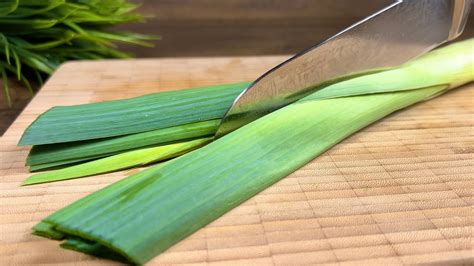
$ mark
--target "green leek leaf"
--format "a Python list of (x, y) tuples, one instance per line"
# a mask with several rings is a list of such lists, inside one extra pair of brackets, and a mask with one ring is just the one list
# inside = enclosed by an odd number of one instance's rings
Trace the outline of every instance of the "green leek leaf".
[[(162, 145), (174, 142), (180, 142), (192, 139), (213, 136), (221, 120), (210, 120), (208, 121), (200, 122), (161, 129), (135, 134), (104, 139), (67, 143), (34, 146), (27, 158), (27, 165), (32, 166), (64, 161), (64, 164), (69, 164), (71, 159), (75, 162), (84, 161), (114, 154), (139, 148)], [(54, 164), (57, 166), (62, 164)]]
[(126, 152), (97, 160), (74, 166), (45, 173), (33, 175), (24, 181), (22, 185), (29, 185), (55, 181), (71, 179), (79, 177), (94, 175), (125, 169), (137, 166), (141, 166), (175, 157), (183, 153), (197, 148), (210, 142), (213, 138), (201, 138), (201, 139), (149, 148), (140, 149)]
[(192, 89), (159, 93), (128, 99), (97, 103), (63, 107), (54, 107), (43, 114), (26, 129), (18, 145), (36, 145), (95, 139), (143, 132), (185, 124), (221, 118), (235, 97), (250, 83), (244, 83), (202, 87)]

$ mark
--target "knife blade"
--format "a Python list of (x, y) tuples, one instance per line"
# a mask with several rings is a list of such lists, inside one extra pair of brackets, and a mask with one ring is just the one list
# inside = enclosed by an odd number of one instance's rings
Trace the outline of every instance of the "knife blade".
[(324, 81), (356, 75), (362, 71), (383, 69), (397, 66), (430, 50), (449, 40), (453, 40), (461, 34), (466, 23), (472, 0), (399, 0), (338, 33), (330, 38), (299, 53), (268, 71), (253, 82), (237, 97), (222, 119), (215, 137), (222, 136), (273, 111), (296, 101), (324, 87)]

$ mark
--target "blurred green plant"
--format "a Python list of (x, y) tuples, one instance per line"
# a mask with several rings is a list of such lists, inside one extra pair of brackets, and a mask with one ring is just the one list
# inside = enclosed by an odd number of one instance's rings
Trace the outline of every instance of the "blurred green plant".
[(129, 22), (141, 22), (145, 17), (135, 12), (139, 5), (131, 3), (126, 0), (1, 0), (0, 5), (0, 71), (3, 81), (3, 89), (7, 102), (11, 106), (8, 78), (15, 77), (32, 93), (32, 81), (36, 81), (40, 85), (62, 63), (69, 60), (84, 59), (119, 58), (127, 58), (131, 55), (120, 51), (113, 42), (121, 42), (145, 46), (154, 46), (149, 41), (158, 37), (127, 32), (114, 32), (107, 29), (108, 27)]

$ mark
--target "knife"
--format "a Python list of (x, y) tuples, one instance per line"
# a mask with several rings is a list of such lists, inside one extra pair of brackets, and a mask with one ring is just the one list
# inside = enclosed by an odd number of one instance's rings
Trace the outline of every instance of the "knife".
[(434, 48), (447, 41), (457, 38), (462, 32), (466, 23), (472, 0), (399, 0), (338, 33), (330, 38), (299, 53), (268, 71), (251, 83), (235, 100), (222, 119), (216, 134), (217, 138), (222, 136), (273, 111), (292, 103), (324, 87), (324, 81), (356, 75), (363, 71), (390, 68), (401, 64)]

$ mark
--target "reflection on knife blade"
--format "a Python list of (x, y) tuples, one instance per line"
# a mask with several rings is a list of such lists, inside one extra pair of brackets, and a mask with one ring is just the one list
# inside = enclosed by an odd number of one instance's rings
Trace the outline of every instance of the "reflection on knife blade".
[(439, 45), (460, 35), (465, 25), (471, 4), (471, 0), (400, 0), (342, 31), (327, 40), (300, 53), (270, 70), (256, 80), (238, 96), (222, 120), (215, 137), (224, 135), (254, 120), (301, 98), (325, 86), (328, 81), (350, 77), (367, 70), (375, 71), (395, 66), (405, 62), (434, 48)]

